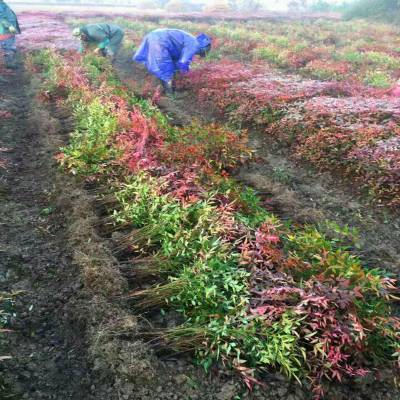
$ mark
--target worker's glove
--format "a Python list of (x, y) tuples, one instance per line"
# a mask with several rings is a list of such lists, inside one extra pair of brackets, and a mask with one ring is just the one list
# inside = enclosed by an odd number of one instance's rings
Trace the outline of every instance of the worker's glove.
[(189, 72), (189, 64), (187, 63), (178, 63), (178, 66), (179, 70), (181, 73), (185, 73)]
[(10, 26), (8, 29), (11, 34), (15, 34), (17, 31), (14, 26)]

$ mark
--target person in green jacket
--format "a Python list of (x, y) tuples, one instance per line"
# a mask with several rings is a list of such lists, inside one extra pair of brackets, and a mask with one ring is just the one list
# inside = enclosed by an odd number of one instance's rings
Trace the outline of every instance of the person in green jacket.
[(21, 33), (17, 18), (15, 14), (6, 3), (2, 0), (0, 0), (0, 53), (3, 52), (4, 53), (5, 63), (6, 68), (16, 69), (16, 40), (15, 35)]
[(123, 30), (118, 25), (105, 23), (98, 24), (90, 24), (74, 29), (73, 35), (80, 38), (81, 44), (80, 52), (84, 52), (91, 49), (100, 54), (106, 57), (110, 57), (114, 61), (115, 58), (121, 46), (124, 35)]

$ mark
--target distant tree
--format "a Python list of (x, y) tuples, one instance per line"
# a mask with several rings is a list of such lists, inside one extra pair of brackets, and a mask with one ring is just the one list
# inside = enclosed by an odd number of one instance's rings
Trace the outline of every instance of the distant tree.
[(310, 7), (311, 11), (322, 11), (320, 12), (330, 11), (332, 5), (327, 1), (325, 0), (319, 0), (311, 5)]
[(139, 0), (135, 5), (137, 8), (142, 9), (153, 9), (160, 8), (161, 6), (160, 2), (157, 0)]
[(350, 2), (346, 1), (342, 1), (344, 2), (338, 4), (338, 3), (334, 4), (330, 2), (327, 0), (319, 0), (312, 2), (309, 7), (310, 11), (319, 12), (344, 12), (348, 10), (351, 6)]
[(344, 15), (349, 18), (359, 18), (357, 17), (366, 18), (372, 18), (385, 19), (393, 21), (400, 21), (400, 0), (358, 0), (348, 9), (350, 10)]
[(222, 13), (232, 11), (232, 9), (230, 5), (228, 0), (217, 0), (213, 2), (213, 3), (206, 6), (203, 9), (204, 12), (217, 13)]
[(185, 0), (170, 0), (165, 6), (165, 10), (171, 12), (188, 12), (192, 10), (190, 2)]
[(261, 0), (229, 0), (228, 3), (231, 9), (232, 10), (236, 11), (253, 12), (257, 11), (263, 8), (263, 4)]
[(288, 9), (291, 11), (303, 11), (307, 9), (307, 0), (290, 0), (288, 3)]

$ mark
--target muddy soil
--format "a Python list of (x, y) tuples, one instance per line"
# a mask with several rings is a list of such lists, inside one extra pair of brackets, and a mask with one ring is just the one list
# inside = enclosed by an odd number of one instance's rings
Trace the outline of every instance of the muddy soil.
[(13, 357), (0, 363), (0, 371), (4, 386), (0, 393), (0, 399), (97, 399), (93, 392), (97, 380), (87, 354), (87, 340), (84, 321), (79, 318), (82, 302), (82, 283), (79, 270), (72, 262), (71, 250), (66, 244), (66, 219), (63, 210), (57, 206), (59, 192), (56, 186), (57, 170), (52, 159), (54, 147), (49, 146), (46, 136), (52, 133), (41, 129), (40, 119), (47, 117), (32, 107), (29, 81), (21, 65), (17, 72), (0, 75), (0, 111), (10, 113), (0, 122), (0, 157), (3, 166), (0, 170), (0, 291), (18, 293), (9, 327), (14, 331), (1, 339), (1, 354)]
[[(367, 265), (385, 269), (397, 275), (400, 275), (400, 215), (385, 208), (373, 205), (357, 188), (354, 184), (327, 173), (319, 173), (309, 166), (296, 162), (291, 159), (287, 149), (270, 139), (262, 132), (249, 130), (249, 145), (254, 151), (254, 161), (241, 168), (237, 173), (237, 179), (267, 195), (270, 205), (283, 219), (290, 219), (298, 223), (322, 224), (321, 229), (325, 229), (327, 234), (333, 233), (330, 228), (326, 227), (324, 221), (328, 220), (343, 226), (347, 225), (359, 232), (356, 239), (357, 245), (354, 250), (358, 253)], [(213, 109), (199, 105), (191, 92), (178, 92), (174, 98), (162, 97), (159, 107), (170, 116), (171, 122), (177, 125), (189, 125), (193, 119), (206, 123), (215, 122), (224, 123), (225, 121), (217, 117)], [(131, 62), (128, 55), (124, 54), (117, 65), (121, 78), (139, 92), (143, 89), (143, 84), (147, 88), (150, 83), (157, 84), (156, 80), (149, 77), (144, 68)]]

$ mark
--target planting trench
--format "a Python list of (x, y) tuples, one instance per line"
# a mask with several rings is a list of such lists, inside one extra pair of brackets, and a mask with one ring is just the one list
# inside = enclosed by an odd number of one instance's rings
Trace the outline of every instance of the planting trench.
[(32, 107), (29, 81), (20, 65), (17, 73), (0, 74), (0, 109), (3, 114), (0, 127), (0, 142), (2, 167), (0, 171), (1, 206), (0, 211), (1, 226), (0, 235), (0, 291), (16, 293), (15, 304), (12, 310), (14, 314), (8, 327), (14, 331), (1, 339), (1, 355), (13, 357), (0, 362), (2, 386), (0, 398), (47, 399), (93, 399), (91, 386), (97, 383), (89, 367), (86, 338), (83, 321), (79, 317), (81, 310), (81, 283), (79, 270), (72, 260), (72, 251), (66, 243), (67, 238), (65, 209), (57, 204), (62, 195), (57, 186), (57, 173), (52, 160), (55, 144), (50, 142), (57, 138), (47, 136), (56, 134), (57, 124), (52, 122), (42, 110)]

